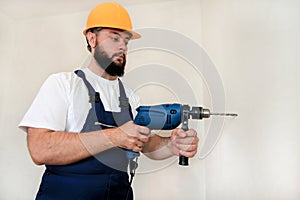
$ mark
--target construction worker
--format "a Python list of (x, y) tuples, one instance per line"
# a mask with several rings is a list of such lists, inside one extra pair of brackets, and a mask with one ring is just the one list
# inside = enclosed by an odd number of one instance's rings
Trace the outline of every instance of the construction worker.
[(91, 200), (96, 199), (133, 199), (133, 195), (130, 178), (127, 172), (129, 162), (124, 149), (140, 152), (153, 159), (163, 159), (180, 154), (187, 157), (192, 157), (196, 154), (198, 142), (197, 134), (193, 129), (185, 132), (181, 129), (174, 129), (170, 138), (162, 138), (157, 135), (150, 135), (149, 128), (133, 124), (131, 110), (137, 108), (140, 99), (126, 86), (117, 78), (123, 76), (126, 62), (127, 47), (128, 41), (142, 37), (132, 30), (131, 20), (126, 10), (119, 3), (107, 2), (95, 7), (89, 14), (86, 26), (83, 32), (87, 41), (88, 49), (91, 53), (92, 58), (87, 68), (73, 72), (56, 73), (50, 76), (44, 83), (31, 106), (24, 117), (19, 126), (27, 132), (28, 149), (33, 160), (37, 165), (45, 165), (46, 169), (43, 175), (36, 199), (52, 199), (56, 200), (77, 199)]

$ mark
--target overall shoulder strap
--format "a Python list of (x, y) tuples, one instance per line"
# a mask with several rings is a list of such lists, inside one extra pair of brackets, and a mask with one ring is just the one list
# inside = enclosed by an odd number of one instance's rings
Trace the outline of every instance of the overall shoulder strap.
[(104, 113), (103, 111), (105, 110), (102, 102), (100, 98), (100, 96), (99, 92), (96, 92), (95, 90), (89, 82), (88, 82), (84, 73), (82, 70), (77, 70), (76, 69), (75, 74), (82, 79), (88, 90), (89, 100), (90, 105), (91, 103), (92, 108), (91, 108), (96, 116), (98, 122), (100, 122), (100, 120), (105, 118)]
[(100, 102), (100, 96), (98, 92), (96, 92), (89, 82), (88, 82), (84, 73), (82, 70), (77, 70), (76, 69), (75, 74), (82, 79), (88, 90), (89, 95), (90, 99), (89, 101), (90, 103), (93, 102)]
[(119, 97), (119, 106), (121, 109), (121, 111), (119, 115), (117, 117), (115, 114), (115, 118), (118, 125), (120, 125), (128, 121), (133, 119), (133, 117), (131, 107), (129, 103), (129, 100), (127, 96), (123, 85), (120, 79), (118, 79), (119, 85), (120, 96)]
[(124, 85), (122, 83), (120, 79), (118, 79), (119, 87), (120, 96), (119, 97), (119, 107), (122, 109), (126, 108), (127, 110), (129, 106), (129, 100), (126, 95), (125, 88), (124, 90)]

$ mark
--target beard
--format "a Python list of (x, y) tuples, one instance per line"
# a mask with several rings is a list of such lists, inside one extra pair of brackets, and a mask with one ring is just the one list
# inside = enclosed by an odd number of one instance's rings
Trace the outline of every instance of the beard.
[[(100, 67), (105, 70), (105, 72), (112, 76), (115, 76), (122, 77), (124, 74), (126, 62), (126, 58), (125, 54), (122, 53), (117, 53), (113, 54), (110, 58), (108, 55), (103, 49), (100, 45), (97, 45), (96, 49), (95, 47), (94, 58)], [(123, 62), (121, 63), (117, 63), (113, 61), (113, 58), (116, 56), (122, 55), (123, 54)]]

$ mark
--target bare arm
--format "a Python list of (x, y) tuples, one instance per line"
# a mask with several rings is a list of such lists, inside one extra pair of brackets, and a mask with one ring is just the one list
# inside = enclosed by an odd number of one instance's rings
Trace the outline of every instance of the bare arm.
[(30, 154), (34, 162), (39, 165), (45, 164), (56, 165), (61, 165), (70, 164), (106, 150), (115, 146), (117, 146), (133, 150), (139, 152), (144, 145), (144, 143), (148, 141), (148, 134), (151, 132), (148, 128), (136, 125), (131, 122), (128, 122), (121, 127), (77, 134), (67, 132), (53, 131), (48, 129), (32, 128), (28, 128), (27, 141)]
[(188, 130), (190, 131), (185, 132), (181, 129), (173, 129), (171, 137), (161, 137), (157, 135), (152, 136), (149, 140), (145, 145), (142, 151), (146, 156), (152, 159), (159, 160), (165, 159), (175, 155), (179, 156), (178, 155), (180, 154), (187, 157), (193, 157), (197, 152), (198, 145), (199, 139), (198, 139), (196, 131), (192, 129)]
[[(84, 144), (80, 137), (93, 137), (94, 139), (99, 138), (99, 142), (100, 144), (98, 150), (100, 152), (112, 147), (114, 145), (106, 139), (106, 137), (100, 131), (87, 133), (81, 133), (86, 136), (80, 136), (79, 134), (73, 133), (54, 131), (48, 129), (32, 128), (28, 128), (27, 141), (30, 154), (34, 162), (39, 165), (45, 164), (58, 165), (63, 165), (73, 163), (88, 157), (92, 155), (91, 153)], [(107, 140), (101, 140), (100, 137), (104, 138)]]
[(174, 155), (170, 147), (170, 143), (171, 141), (169, 137), (161, 137), (157, 135), (152, 135), (154, 136), (150, 137), (148, 143), (146, 144), (145, 145), (142, 151), (146, 156), (152, 159), (156, 160), (160, 160), (168, 158)]

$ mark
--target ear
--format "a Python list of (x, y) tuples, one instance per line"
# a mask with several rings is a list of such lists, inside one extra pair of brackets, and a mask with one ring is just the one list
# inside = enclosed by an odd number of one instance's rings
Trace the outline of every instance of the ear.
[(97, 40), (96, 42), (97, 37), (95, 33), (89, 32), (86, 34), (86, 37), (90, 46), (92, 47), (90, 48), (95, 48), (97, 43)]

